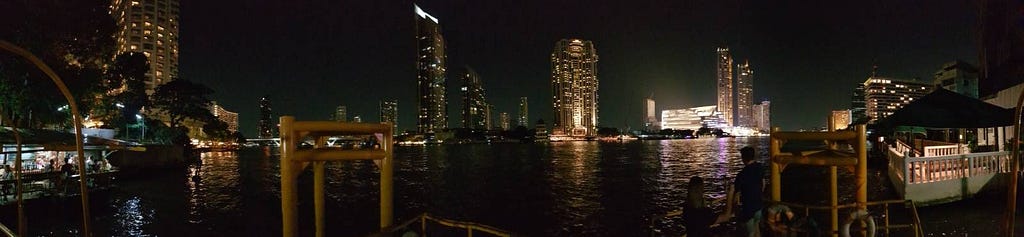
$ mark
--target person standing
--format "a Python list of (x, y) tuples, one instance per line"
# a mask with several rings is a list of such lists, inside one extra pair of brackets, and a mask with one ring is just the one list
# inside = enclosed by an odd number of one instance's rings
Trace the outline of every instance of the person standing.
[(761, 218), (761, 210), (763, 207), (764, 174), (765, 170), (763, 166), (756, 161), (756, 155), (753, 147), (743, 147), (740, 151), (741, 155), (741, 159), (744, 165), (743, 169), (739, 172), (735, 179), (734, 185), (730, 186), (728, 196), (734, 197), (739, 194), (739, 199), (733, 198), (728, 203), (726, 210), (732, 210), (732, 206), (737, 199), (740, 203), (739, 212), (736, 216), (738, 224), (742, 226), (748, 236), (753, 237), (760, 236), (759, 225), (758, 225)]

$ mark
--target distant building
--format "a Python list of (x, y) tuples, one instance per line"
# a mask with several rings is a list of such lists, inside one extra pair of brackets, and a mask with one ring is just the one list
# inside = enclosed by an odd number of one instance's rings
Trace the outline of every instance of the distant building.
[(546, 125), (543, 119), (539, 119), (541, 120), (538, 120), (535, 126), (535, 140), (543, 141), (545, 140), (549, 140), (548, 131), (546, 127)]
[(866, 114), (872, 117), (871, 124), (892, 114), (903, 106), (929, 93), (932, 89), (932, 84), (915, 81), (900, 80), (882, 77), (870, 77), (864, 82), (865, 92)]
[(858, 83), (852, 93), (851, 100), (851, 105), (850, 109), (851, 113), (851, 122), (854, 123), (864, 121), (866, 121), (867, 117), (867, 109), (865, 99), (865, 88), (863, 83)]
[(228, 130), (232, 132), (238, 132), (238, 113), (232, 112), (225, 109), (214, 101), (211, 102), (210, 110), (214, 117), (221, 121), (222, 121), (228, 125)]
[(393, 99), (384, 99), (380, 101), (379, 110), (379, 121), (383, 123), (388, 122), (392, 123), (393, 127), (393, 134), (399, 134), (397, 120), (398, 116), (397, 105), (397, 100)]
[(596, 136), (596, 130), (598, 119), (598, 82), (596, 65), (598, 58), (593, 42), (576, 39), (563, 39), (558, 41), (551, 55), (552, 67), (552, 83), (554, 119), (552, 136), (569, 136), (578, 138), (592, 136)]
[(353, 117), (353, 122), (356, 123), (362, 123), (361, 116), (357, 115)]
[(446, 93), (446, 56), (445, 43), (442, 36), (438, 19), (430, 15), (414, 4), (414, 9), (416, 16), (417, 67), (417, 81), (418, 85), (417, 94), (417, 131), (421, 133), (429, 133), (440, 132), (448, 128), (448, 121)]
[(753, 71), (750, 67), (749, 62), (746, 61), (742, 64), (737, 64), (736, 83), (736, 126), (749, 127), (755, 127), (752, 117), (753, 94)]
[(271, 102), (269, 96), (265, 96), (260, 99), (259, 108), (260, 106), (260, 113), (258, 123), (257, 121), (258, 138), (273, 138), (277, 123), (272, 120), (273, 115), (272, 113)]
[(528, 108), (528, 104), (527, 97), (520, 97), (518, 118), (517, 122), (518, 126), (529, 127)]
[(485, 108), (485, 121), (484, 119), (485, 125), (485, 129), (488, 130), (494, 129), (496, 127), (494, 121), (494, 117), (492, 116), (493, 106), (494, 105), (488, 104), (487, 104)]
[(942, 69), (936, 72), (934, 78), (935, 79), (934, 83), (936, 87), (940, 87), (973, 98), (979, 98), (978, 89), (978, 69), (967, 63), (957, 60), (943, 65)]
[(332, 117), (333, 120), (337, 122), (347, 122), (347, 107), (342, 105), (338, 105), (340, 106), (337, 106)]
[(487, 129), (487, 117), (486, 112), (488, 104), (485, 97), (485, 93), (479, 76), (471, 67), (465, 66), (465, 72), (461, 77), (462, 85), (460, 89), (462, 96), (462, 128), (475, 129), (481, 130)]
[(723, 118), (726, 122), (727, 126), (733, 126), (734, 120), (734, 110), (733, 85), (733, 60), (728, 48), (719, 47), (717, 50), (717, 62), (716, 66), (717, 78), (717, 110), (722, 113)]
[(684, 130), (697, 130), (702, 127), (715, 128), (721, 128), (727, 126), (719, 110), (717, 110), (717, 106), (711, 105), (713, 106), (706, 106), (683, 109), (661, 110), (661, 129)]
[(147, 95), (152, 95), (157, 87), (178, 77), (179, 39), (179, 0), (149, 0), (145, 1), (133, 0), (112, 0), (110, 7), (110, 13), (117, 25), (114, 31), (115, 50), (117, 55), (128, 52), (137, 52), (145, 55), (150, 66), (145, 83), (145, 91)]
[(506, 112), (501, 112), (499, 116), (500, 121), (500, 125), (501, 129), (506, 131), (509, 130), (510, 130), (510, 118), (508, 113)]
[(847, 128), (852, 122), (851, 112), (848, 110), (837, 110), (831, 112), (830, 121), (835, 130), (842, 130)]
[(644, 99), (643, 111), (643, 115), (642, 119), (645, 132), (646, 131), (656, 131), (660, 130), (660, 123), (657, 116), (656, 106), (655, 101), (652, 97), (649, 97)]
[(771, 131), (770, 101), (764, 99), (760, 104), (756, 104), (752, 106), (752, 119), (756, 129), (762, 133), (766, 133)]

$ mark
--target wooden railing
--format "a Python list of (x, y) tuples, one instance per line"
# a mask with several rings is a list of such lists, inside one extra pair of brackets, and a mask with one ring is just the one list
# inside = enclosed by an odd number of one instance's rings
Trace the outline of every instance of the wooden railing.
[(889, 156), (890, 160), (889, 168), (891, 172), (895, 172), (897, 178), (901, 180), (903, 184), (925, 183), (964, 178), (981, 175), (1001, 173), (1006, 173), (1010, 171), (1009, 158), (1009, 152), (992, 152), (954, 155), (927, 157), (908, 157), (894, 148), (890, 148)]
[(932, 146), (926, 146), (924, 149), (924, 157), (939, 156), (944, 156), (962, 154), (967, 154), (971, 152), (968, 147), (962, 144), (956, 144), (952, 145)]

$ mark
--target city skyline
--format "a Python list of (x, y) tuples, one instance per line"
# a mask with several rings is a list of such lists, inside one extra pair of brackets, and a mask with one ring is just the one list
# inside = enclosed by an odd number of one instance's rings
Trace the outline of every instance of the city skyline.
[[(977, 7), (963, 1), (928, 4), (869, 2), (838, 7), (812, 3), (798, 7), (757, 2), (741, 3), (710, 3), (696, 6), (686, 3), (665, 3), (656, 7), (623, 3), (587, 2), (597, 7), (593, 11), (568, 14), (552, 9), (551, 3), (530, 1), (513, 4), (418, 2), (419, 6), (442, 22), (450, 65), (472, 64), (487, 81), (488, 94), (496, 111), (515, 111), (519, 97), (527, 97), (536, 105), (550, 105), (548, 56), (551, 42), (565, 37), (592, 39), (602, 52), (600, 98), (617, 98), (602, 101), (599, 125), (640, 128), (642, 108), (634, 102), (652, 93), (658, 96), (658, 110), (714, 104), (713, 47), (728, 46), (732, 52), (757, 64), (754, 99), (770, 98), (775, 105), (775, 125), (789, 130), (826, 124), (820, 114), (849, 107), (850, 86), (869, 77), (872, 65), (879, 65), (881, 76), (927, 79), (946, 62), (958, 59), (978, 66), (974, 38)], [(212, 96), (226, 107), (238, 109), (243, 134), (253, 136), (258, 110), (251, 92), (271, 95), (279, 114), (311, 119), (327, 119), (333, 104), (318, 101), (349, 101), (350, 114), (374, 114), (377, 100), (387, 96), (411, 107), (400, 111), (400, 130), (415, 130), (415, 68), (410, 65), (415, 58), (414, 27), (408, 2), (292, 3), (242, 4), (228, 1), (183, 5), (181, 44), (181, 77), (209, 85), (218, 92)], [(252, 19), (224, 9), (252, 12), (304, 13), (270, 19)], [(550, 127), (553, 116), (548, 108), (534, 106), (529, 115), (532, 120), (545, 119)], [(703, 13), (730, 8), (739, 4), (749, 5), (750, 12), (721, 11), (714, 16)], [(800, 90), (825, 91), (810, 101)], [(457, 98), (448, 93), (449, 106), (459, 109)], [(806, 9), (825, 8), (841, 10), (826, 13)], [(457, 118), (460, 111), (448, 108), (448, 117)], [(923, 13), (907, 16), (898, 13), (912, 10)], [(633, 17), (633, 12), (645, 12), (645, 17)], [(819, 21), (803, 22), (807, 17), (816, 17)], [(922, 35), (935, 39), (917, 42)], [(330, 9), (347, 9), (341, 15)], [(568, 2), (554, 5), (565, 6), (576, 4)], [(498, 14), (502, 19), (487, 17)], [(449, 92), (458, 85), (449, 85)]]

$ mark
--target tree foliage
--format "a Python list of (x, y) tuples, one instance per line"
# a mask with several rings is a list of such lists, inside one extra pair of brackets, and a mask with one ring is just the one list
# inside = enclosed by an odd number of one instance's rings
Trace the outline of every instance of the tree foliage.
[(210, 122), (213, 117), (209, 110), (211, 103), (209, 97), (213, 92), (213, 90), (201, 84), (194, 83), (184, 79), (176, 79), (157, 87), (151, 99), (151, 104), (154, 110), (169, 117), (170, 127), (175, 128), (185, 119), (191, 119), (206, 122)]

